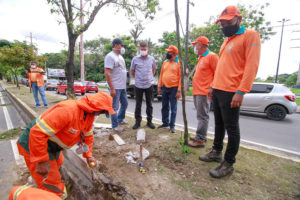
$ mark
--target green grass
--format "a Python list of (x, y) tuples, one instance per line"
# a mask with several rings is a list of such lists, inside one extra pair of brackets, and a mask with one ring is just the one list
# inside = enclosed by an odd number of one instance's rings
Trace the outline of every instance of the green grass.
[(107, 88), (107, 86), (98, 86), (98, 88)]
[(300, 98), (297, 98), (296, 101), (296, 103), (299, 107), (300, 105)]
[(0, 141), (7, 140), (9, 140), (14, 139), (19, 137), (23, 131), (21, 128), (14, 128), (12, 129), (7, 131), (0, 134)]
[(189, 91), (187, 92), (187, 96), (193, 96), (193, 88), (191, 87), (189, 87)]
[(300, 88), (290, 88), (291, 91), (296, 94), (300, 94)]

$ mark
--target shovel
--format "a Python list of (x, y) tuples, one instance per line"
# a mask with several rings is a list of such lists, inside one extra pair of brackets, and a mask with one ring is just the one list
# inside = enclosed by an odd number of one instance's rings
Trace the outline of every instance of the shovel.
[(45, 180), (49, 177), (45, 177), (42, 182), (45, 188), (49, 189), (50, 190), (55, 192), (64, 194), (64, 192), (54, 185), (45, 183)]

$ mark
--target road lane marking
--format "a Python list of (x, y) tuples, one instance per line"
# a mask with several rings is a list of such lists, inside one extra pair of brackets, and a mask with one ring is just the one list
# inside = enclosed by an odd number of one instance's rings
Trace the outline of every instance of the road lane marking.
[[(3, 110), (6, 122), (7, 128), (7, 130), (13, 129), (13, 127), (11, 119), (6, 106), (2, 106), (3, 108)], [(5, 104), (4, 98), (2, 96), (0, 97), (2, 104)]]
[(9, 140), (11, 141), (11, 145), (14, 155), (15, 160), (17, 165), (20, 166), (20, 165), (24, 165), (25, 163), (23, 156), (20, 156), (20, 155), (18, 151), (17, 143), (17, 139), (13, 140)]
[[(247, 140), (241, 139), (241, 141), (247, 144), (254, 145), (252, 146), (257, 146), (266, 148), (270, 150), (274, 150), (282, 152), (289, 154), (300, 157), (300, 153), (298, 152), (286, 149), (273, 146), (259, 143)], [(181, 128), (182, 132), (183, 131), (184, 125), (176, 123), (175, 124), (176, 126)], [(208, 135), (214, 136), (214, 132), (211, 131), (207, 131)], [(153, 120), (159, 123), (161, 123), (161, 120), (157, 118), (153, 118)], [(125, 112), (128, 114), (133, 117), (134, 117), (134, 113), (132, 112)], [(188, 127), (189, 130), (196, 131), (196, 128), (192, 127)], [(208, 138), (213, 140), (215, 138), (213, 137), (208, 136)], [(147, 117), (146, 115), (142, 115), (142, 117), (146, 118)], [(225, 139), (227, 139), (228, 138), (226, 134)]]

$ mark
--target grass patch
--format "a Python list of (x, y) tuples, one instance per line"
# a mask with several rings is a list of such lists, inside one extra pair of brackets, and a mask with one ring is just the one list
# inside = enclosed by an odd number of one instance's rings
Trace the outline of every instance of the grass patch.
[(296, 101), (296, 103), (299, 107), (300, 105), (300, 98), (297, 98)]
[(0, 104), (0, 106), (11, 106), (13, 104), (9, 103), (11, 104)]
[(15, 139), (19, 137), (23, 131), (21, 128), (14, 128), (12, 129), (2, 133), (1, 135), (0, 133), (0, 141), (7, 140)]
[(193, 88), (191, 87), (189, 87), (189, 91), (187, 92), (187, 96), (193, 96)]
[(107, 86), (98, 86), (98, 88), (105, 88), (106, 90)]
[(296, 94), (300, 94), (300, 88), (290, 88), (291, 91)]

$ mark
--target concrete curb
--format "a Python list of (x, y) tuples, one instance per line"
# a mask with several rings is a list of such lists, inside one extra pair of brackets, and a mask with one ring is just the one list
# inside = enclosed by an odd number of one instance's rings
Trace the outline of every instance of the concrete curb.
[[(84, 161), (76, 154), (71, 150), (63, 150), (64, 158), (64, 163), (61, 167), (61, 174), (63, 178), (67, 183), (72, 184), (72, 196), (75, 199), (97, 199), (101, 200), (112, 199), (125, 199), (123, 200), (136, 199), (126, 191), (125, 188), (119, 185), (111, 178), (103, 174), (99, 174), (95, 171), (88, 168), (86, 162)], [(6, 91), (10, 98), (11, 102), (17, 107), (22, 117), (24, 117), (26, 123), (29, 123), (39, 115), (34, 111), (26, 104), (21, 100), (7, 90)]]

